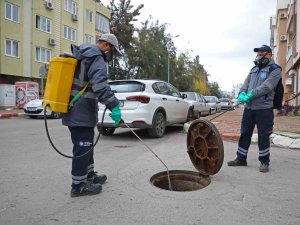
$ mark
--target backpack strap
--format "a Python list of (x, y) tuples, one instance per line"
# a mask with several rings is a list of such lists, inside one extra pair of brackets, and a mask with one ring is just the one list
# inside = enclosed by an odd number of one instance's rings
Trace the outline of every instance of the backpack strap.
[(274, 63), (275, 64), (271, 64), (269, 68), (269, 72), (273, 72), (272, 71), (278, 68), (280, 68), (281, 71), (282, 69), (278, 64)]

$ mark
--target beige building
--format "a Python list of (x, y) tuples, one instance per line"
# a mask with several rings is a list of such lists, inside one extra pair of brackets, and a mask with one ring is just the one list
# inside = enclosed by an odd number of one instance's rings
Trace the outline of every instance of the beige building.
[(48, 63), (50, 58), (65, 52), (71, 52), (70, 45), (75, 44), (90, 43), (94, 44), (97, 38), (103, 33), (110, 32), (109, 22), (110, 16), (110, 10), (102, 5), (99, 0), (0, 0), (0, 39), (1, 43), (0, 48), (0, 84), (13, 84), (17, 81), (35, 81), (40, 83), (40, 69)]
[(300, 105), (300, 97), (293, 98), (300, 92), (300, 81), (299, 77), (300, 71), (300, 17), (296, 14), (300, 13), (300, 5), (299, 0), (277, 0), (277, 9), (276, 16), (272, 18), (272, 25), (273, 31), (273, 38), (271, 34), (271, 44), (274, 49), (274, 56), (276, 61), (283, 69), (282, 79), (285, 89), (284, 101), (291, 100), (287, 102), (291, 105), (298, 106)]

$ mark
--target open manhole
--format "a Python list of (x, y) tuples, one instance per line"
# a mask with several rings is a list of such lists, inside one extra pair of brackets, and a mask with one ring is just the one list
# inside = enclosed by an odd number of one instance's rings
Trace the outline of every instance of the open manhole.
[[(150, 178), (150, 182), (156, 187), (167, 190), (178, 191), (192, 191), (201, 189), (209, 185), (211, 181), (209, 175), (214, 175), (221, 169), (224, 157), (224, 149), (222, 140), (218, 131), (214, 124), (208, 120), (204, 119), (197, 119), (192, 122), (187, 133), (187, 151), (194, 166), (199, 172), (180, 170), (173, 170), (169, 171), (170, 178), (168, 175), (168, 171), (161, 172), (154, 175)], [(168, 183), (170, 179), (171, 185)]]
[[(209, 185), (210, 184), (210, 180), (209, 176), (204, 176), (206, 175), (199, 174), (199, 172), (180, 170), (171, 170), (173, 171), (169, 171), (172, 190), (173, 191), (192, 191), (201, 189)], [(167, 171), (166, 171), (155, 174), (151, 177), (150, 182), (155, 186), (162, 189), (169, 190), (170, 190)]]

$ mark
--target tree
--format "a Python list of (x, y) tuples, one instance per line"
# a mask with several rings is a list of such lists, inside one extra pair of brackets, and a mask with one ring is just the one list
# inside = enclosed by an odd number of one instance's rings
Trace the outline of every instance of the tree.
[(222, 96), (220, 88), (218, 83), (217, 82), (213, 82), (208, 84), (209, 85), (210, 95), (215, 96), (219, 98), (223, 97)]
[(129, 78), (129, 75), (132, 69), (131, 66), (131, 61), (133, 60), (134, 54), (136, 50), (136, 39), (132, 36), (135, 30), (133, 22), (138, 20), (135, 18), (140, 15), (140, 11), (145, 5), (141, 4), (134, 9), (133, 5), (131, 5), (131, 0), (120, 0), (116, 5), (114, 0), (110, 1), (111, 16), (111, 20), (110, 25), (115, 34), (119, 41), (120, 48), (123, 49), (124, 54), (122, 60), (118, 60), (114, 59), (109, 68), (110, 74), (110, 79), (120, 79)]

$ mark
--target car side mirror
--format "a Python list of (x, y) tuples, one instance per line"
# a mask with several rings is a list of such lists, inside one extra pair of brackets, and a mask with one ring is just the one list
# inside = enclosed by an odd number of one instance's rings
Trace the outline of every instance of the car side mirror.
[(184, 99), (188, 97), (187, 96), (184, 92), (182, 95), (183, 100)]

